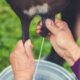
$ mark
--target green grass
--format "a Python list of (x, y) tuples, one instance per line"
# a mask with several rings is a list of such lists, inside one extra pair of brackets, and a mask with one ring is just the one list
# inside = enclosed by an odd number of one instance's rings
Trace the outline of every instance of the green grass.
[[(16, 45), (17, 42), (20, 38), (21, 40), (22, 34), (20, 21), (19, 19), (12, 10), (6, 2), (5, 0), (0, 0), (0, 71), (1, 71), (5, 68), (10, 65), (9, 56), (10, 54), (13, 50)], [(36, 16), (31, 23), (30, 28), (30, 38), (34, 46), (34, 51), (33, 49), (34, 53), (34, 57), (37, 58), (38, 58), (39, 53), (40, 49), (40, 46), (42, 41), (42, 37), (41, 37), (37, 35), (35, 30), (36, 28), (36, 26), (40, 19), (41, 19), (40, 16)], [(43, 52), (42, 57), (46, 55), (48, 54), (46, 53), (49, 53), (51, 45), (50, 44), (46, 39), (43, 47)]]

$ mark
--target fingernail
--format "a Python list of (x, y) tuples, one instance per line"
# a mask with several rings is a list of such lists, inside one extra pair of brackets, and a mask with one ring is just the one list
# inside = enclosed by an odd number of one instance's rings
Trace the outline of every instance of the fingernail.
[(25, 43), (26, 46), (30, 46), (31, 45), (31, 41), (29, 40), (28, 39)]
[(32, 47), (33, 49), (33, 46), (30, 39), (26, 41), (25, 44), (26, 47)]
[(17, 44), (17, 46), (22, 47), (23, 43), (22, 40), (19, 40)]

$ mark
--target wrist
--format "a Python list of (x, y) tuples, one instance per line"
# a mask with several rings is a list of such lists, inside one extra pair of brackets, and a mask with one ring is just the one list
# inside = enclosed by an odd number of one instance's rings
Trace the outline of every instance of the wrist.
[(32, 80), (32, 76), (31, 78), (21, 77), (15, 77), (14, 80)]
[(19, 75), (14, 75), (14, 80), (32, 80), (32, 76), (27, 76), (30, 74), (26, 74), (22, 75), (23, 74)]
[(74, 62), (70, 65), (73, 65), (80, 57), (80, 49), (74, 41), (70, 47), (69, 47), (68, 51), (71, 56), (71, 60)]

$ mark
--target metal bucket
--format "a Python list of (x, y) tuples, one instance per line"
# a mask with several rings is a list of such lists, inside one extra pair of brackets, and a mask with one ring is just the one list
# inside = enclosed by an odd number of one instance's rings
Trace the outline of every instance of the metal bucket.
[[(41, 60), (39, 65), (37, 74), (35, 80), (76, 80), (75, 76), (66, 71), (65, 69), (53, 63), (47, 61)], [(12, 70), (10, 65), (9, 67), (4, 70), (0, 75), (0, 80), (14, 80), (13, 77), (13, 75)], [(35, 62), (37, 63), (37, 59)]]

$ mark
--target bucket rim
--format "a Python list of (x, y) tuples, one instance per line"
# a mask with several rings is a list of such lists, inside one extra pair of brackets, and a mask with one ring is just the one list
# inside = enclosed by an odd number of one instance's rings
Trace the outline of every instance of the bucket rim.
[[(56, 70), (63, 74), (64, 73), (65, 76), (66, 74), (66, 77), (71, 78), (73, 80), (77, 79), (76, 78), (74, 74), (75, 73), (70, 73), (62, 67), (54, 63), (44, 60), (40, 60), (40, 63), (42, 63), (46, 64), (46, 66), (52, 69), (53, 69), (52, 65), (53, 66), (56, 66), (54, 67)], [(0, 75), (0, 76), (4, 76), (8, 73), (12, 71), (11, 66), (12, 65), (9, 66), (2, 71)], [(35, 63), (39, 62), (37, 61), (39, 60), (35, 60)], [(63, 70), (64, 72), (62, 72)], [(50, 65), (50, 66), (49, 67), (49, 65)], [(5, 74), (5, 72), (6, 72), (6, 73)]]

